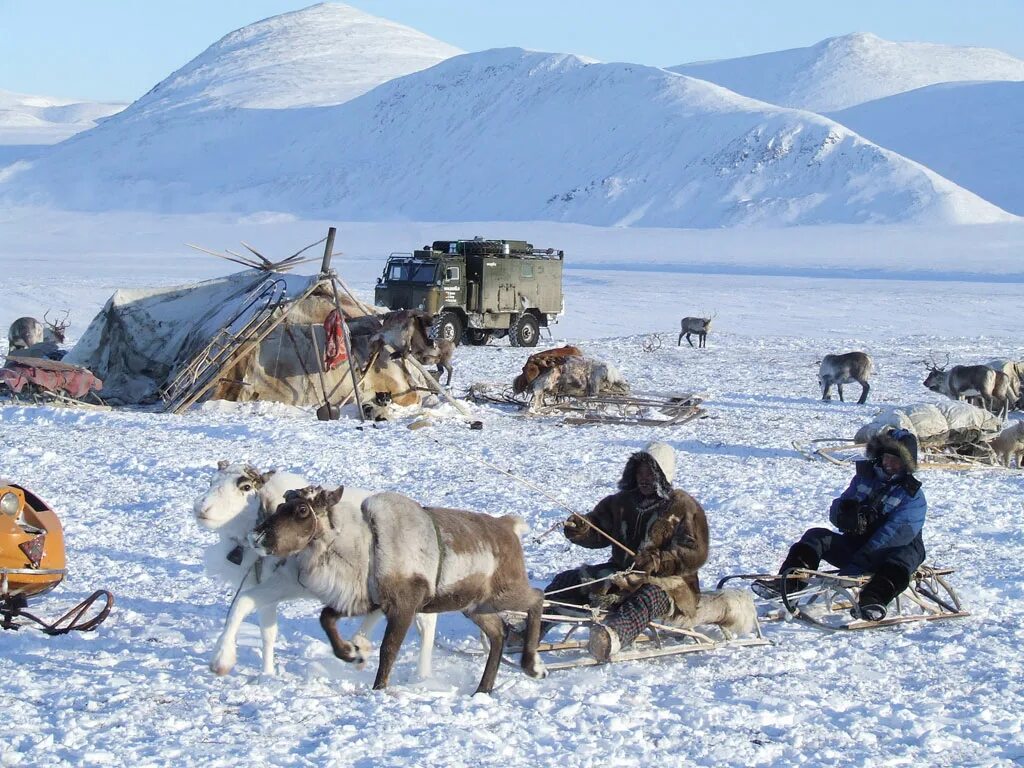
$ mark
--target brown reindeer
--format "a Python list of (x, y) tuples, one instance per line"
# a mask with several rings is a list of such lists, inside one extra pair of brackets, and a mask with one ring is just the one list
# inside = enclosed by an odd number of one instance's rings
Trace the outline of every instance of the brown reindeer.
[(561, 365), (569, 357), (582, 357), (583, 353), (576, 346), (566, 345), (561, 347), (542, 351), (530, 355), (523, 367), (522, 372), (513, 382), (513, 390), (515, 394), (520, 394), (526, 391), (534, 380), (543, 373), (551, 368)]
[(521, 520), (512, 516), (496, 517), (459, 510), (424, 507), (397, 492), (372, 495), (361, 504), (361, 514), (354, 514), (341, 503), (344, 491), (311, 487), (290, 493), (274, 514), (255, 529), (251, 542), (262, 551), (283, 558), (296, 553), (302, 583), (325, 603), (319, 619), (336, 656), (349, 662), (357, 658), (356, 648), (338, 634), (336, 623), (343, 616), (363, 614), (378, 607), (388, 618), (374, 688), (386, 687), (401, 644), (415, 615), (460, 610), (479, 627), (489, 641), (488, 659), (477, 692), (492, 691), (504, 644), (504, 625), (498, 611), (513, 610), (527, 613), (527, 626), (521, 665), (533, 677), (545, 677), (545, 669), (537, 654), (543, 594), (529, 585), (519, 536), (526, 530)]
[(443, 339), (431, 339), (430, 334), (434, 316), (422, 310), (406, 309), (391, 312), (381, 317), (381, 329), (370, 338), (369, 353), (372, 359), (375, 354), (377, 362), (375, 366), (378, 371), (382, 370), (387, 347), (391, 347), (390, 358), (401, 359), (411, 355), (423, 365), (436, 365), (438, 380), (443, 372), (447, 374), (445, 386), (450, 384), (453, 373), (452, 360), (456, 344)]

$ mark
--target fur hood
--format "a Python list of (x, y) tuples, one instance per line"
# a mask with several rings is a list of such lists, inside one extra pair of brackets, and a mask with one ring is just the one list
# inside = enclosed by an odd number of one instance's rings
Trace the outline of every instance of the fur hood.
[(868, 459), (879, 462), (883, 454), (889, 453), (898, 457), (904, 464), (907, 474), (914, 474), (918, 468), (918, 441), (913, 433), (905, 429), (895, 429), (878, 433), (869, 440), (865, 452)]
[(651, 442), (642, 450), (631, 455), (624, 469), (623, 474), (618, 484), (619, 491), (633, 491), (636, 487), (636, 474), (640, 464), (646, 464), (653, 472), (657, 480), (657, 494), (659, 498), (668, 499), (672, 493), (672, 484), (675, 473), (675, 452), (670, 446), (661, 442)]

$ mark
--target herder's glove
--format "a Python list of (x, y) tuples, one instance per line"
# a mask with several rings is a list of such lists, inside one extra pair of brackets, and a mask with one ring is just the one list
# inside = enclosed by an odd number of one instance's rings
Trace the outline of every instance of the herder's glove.
[(634, 562), (634, 568), (645, 572), (650, 575), (656, 575), (660, 567), (661, 563), (660, 553), (656, 550), (643, 550), (636, 555)]
[(576, 541), (585, 534), (589, 527), (585, 521), (576, 515), (572, 515), (563, 523), (563, 533), (566, 538), (571, 541)]
[(845, 533), (855, 535), (863, 535), (867, 530), (869, 523), (868, 514), (859, 501), (852, 499), (845, 499), (839, 502), (839, 509), (836, 518), (838, 529)]

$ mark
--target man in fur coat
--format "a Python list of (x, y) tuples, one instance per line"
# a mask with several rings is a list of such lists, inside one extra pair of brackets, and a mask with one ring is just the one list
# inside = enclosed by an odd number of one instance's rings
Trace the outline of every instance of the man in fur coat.
[[(554, 602), (587, 606), (591, 595), (607, 592), (608, 582), (588, 586), (583, 583), (633, 569), (633, 573), (616, 579), (615, 585), (625, 595), (601, 625), (595, 625), (591, 630), (590, 653), (601, 662), (621, 648), (628, 646), (650, 621), (676, 615), (691, 614), (695, 611), (699, 592), (698, 569), (706, 562), (708, 554), (708, 528), (704, 510), (694, 498), (671, 485), (675, 472), (675, 452), (665, 443), (653, 442), (629, 458), (618, 486), (620, 491), (602, 499), (584, 519), (574, 515), (564, 523), (564, 534), (573, 543), (591, 549), (612, 548), (610, 561), (597, 565), (586, 565), (558, 574), (546, 590)], [(606, 533), (637, 554), (635, 558), (598, 532), (595, 528)]]
[[(926, 557), (921, 533), (928, 508), (921, 484), (914, 476), (917, 466), (918, 444), (915, 435), (904, 428), (874, 435), (866, 447), (867, 460), (857, 462), (855, 475), (847, 489), (832, 502), (829, 515), (831, 522), (841, 533), (823, 528), (810, 528), (790, 550), (779, 572), (792, 568), (817, 569), (822, 559), (838, 567), (841, 575), (874, 574), (860, 592), (857, 605), (851, 611), (854, 617), (876, 622), (885, 618), (888, 604), (909, 585), (911, 577)], [(781, 588), (781, 578), (770, 581), (755, 582), (754, 589), (764, 597), (778, 596)], [(793, 592), (805, 586), (800, 580), (792, 579), (787, 582), (787, 591)]]

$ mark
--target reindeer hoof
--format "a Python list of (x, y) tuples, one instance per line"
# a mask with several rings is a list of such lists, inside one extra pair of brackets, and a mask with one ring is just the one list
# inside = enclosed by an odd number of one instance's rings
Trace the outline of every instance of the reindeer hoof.
[(529, 676), (536, 679), (543, 679), (547, 677), (548, 671), (542, 660), (536, 659), (533, 663), (525, 665), (524, 669)]
[(236, 660), (233, 655), (222, 653), (215, 656), (210, 664), (210, 668), (217, 676), (225, 676), (231, 672), (236, 662)]

